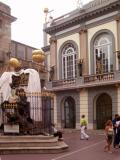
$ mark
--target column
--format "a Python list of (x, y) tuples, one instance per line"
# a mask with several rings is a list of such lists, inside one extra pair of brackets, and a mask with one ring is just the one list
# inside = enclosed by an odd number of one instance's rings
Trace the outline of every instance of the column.
[(88, 75), (89, 71), (89, 67), (88, 52), (88, 48), (87, 41), (88, 41), (87, 37), (88, 39), (87, 34), (87, 29), (83, 28), (85, 29), (81, 29), (79, 33), (80, 37), (80, 59), (83, 59), (83, 75)]
[(117, 29), (118, 41), (118, 50), (120, 50), (120, 16), (118, 16), (116, 20), (117, 22)]
[(54, 99), (54, 124), (55, 124), (59, 123), (57, 121), (57, 96), (55, 94)]
[[(116, 50), (120, 51), (120, 17), (119, 15), (116, 19), (117, 23), (117, 35), (118, 37), (117, 36), (118, 44), (118, 49)], [(116, 60), (117, 63), (116, 68), (120, 70), (120, 57), (119, 60), (117, 56), (117, 62)], [(118, 67), (117, 68), (117, 66), (118, 66)]]
[(86, 89), (82, 89), (80, 92), (80, 119), (82, 115), (85, 115), (88, 122), (88, 127), (89, 129), (93, 129), (93, 124), (90, 124), (88, 120), (88, 113), (89, 115), (88, 110), (88, 90)]
[(57, 42), (56, 37), (51, 37), (50, 40), (50, 67), (54, 67), (54, 78), (52, 79), (56, 80), (57, 78)]
[[(118, 93), (117, 98), (117, 105), (118, 103), (117, 110), (117, 114), (119, 114), (120, 116), (120, 87), (118, 85), (118, 90), (117, 95)], [(114, 114), (116, 114), (115, 112)]]

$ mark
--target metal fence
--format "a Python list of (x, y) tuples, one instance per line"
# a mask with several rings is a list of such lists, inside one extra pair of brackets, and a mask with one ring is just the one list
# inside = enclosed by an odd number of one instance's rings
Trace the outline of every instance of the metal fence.
[[(0, 111), (1, 117), (0, 121), (1, 125), (1, 132), (5, 134), (10, 134), (15, 133), (19, 135), (37, 135), (42, 134), (44, 135), (51, 134), (51, 125), (53, 122), (53, 113), (54, 115), (53, 108), (53, 96), (51, 96), (51, 94), (46, 93), (40, 94), (42, 93), (18, 93), (16, 98), (18, 98), (16, 102), (12, 103), (8, 101), (4, 101), (4, 103), (2, 99), (2, 94), (0, 94), (0, 100), (1, 106)], [(11, 131), (14, 130), (13, 132)], [(15, 128), (16, 126), (16, 130)]]

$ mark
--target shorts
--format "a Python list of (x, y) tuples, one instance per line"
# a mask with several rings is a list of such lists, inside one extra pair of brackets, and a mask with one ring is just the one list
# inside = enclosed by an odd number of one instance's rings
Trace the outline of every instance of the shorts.
[(107, 135), (107, 142), (110, 144), (112, 144), (113, 139), (113, 135)]

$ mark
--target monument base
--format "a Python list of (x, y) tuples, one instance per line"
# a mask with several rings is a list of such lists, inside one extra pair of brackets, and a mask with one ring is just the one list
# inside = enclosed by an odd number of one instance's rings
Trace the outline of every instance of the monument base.
[(58, 141), (58, 139), (52, 136), (0, 136), (0, 154), (27, 154), (44, 153), (59, 153), (65, 151), (68, 149), (68, 145), (67, 145), (62, 141)]
[(19, 134), (19, 125), (12, 125), (4, 124), (4, 133), (6, 134), (11, 133), (15, 134), (13, 133)]

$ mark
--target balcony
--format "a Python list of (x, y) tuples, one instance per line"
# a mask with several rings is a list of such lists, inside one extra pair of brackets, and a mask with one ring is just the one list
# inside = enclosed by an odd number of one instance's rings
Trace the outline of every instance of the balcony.
[(120, 83), (120, 71), (116, 71), (116, 72), (102, 74), (92, 75), (84, 76), (79, 78), (64, 80), (60, 80), (56, 81), (48, 82), (47, 87), (48, 90), (56, 91), (69, 90), (83, 88), (93, 87), (100, 86), (112, 85)]

